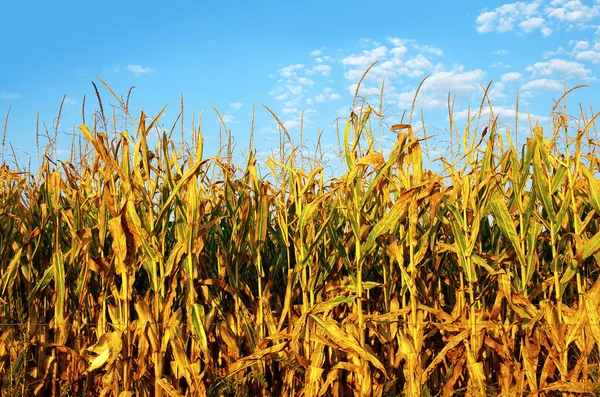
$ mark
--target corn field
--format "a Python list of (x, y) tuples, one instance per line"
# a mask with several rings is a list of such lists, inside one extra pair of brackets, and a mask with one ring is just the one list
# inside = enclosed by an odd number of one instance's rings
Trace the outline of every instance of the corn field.
[[(79, 127), (89, 150), (75, 162), (56, 163), (46, 157), (36, 175), (3, 165), (0, 172), (0, 394), (6, 396), (439, 396), (521, 396), (600, 395), (600, 282), (598, 276), (600, 249), (600, 163), (595, 153), (595, 119), (582, 114), (574, 120), (554, 107), (549, 130), (536, 125), (521, 145), (493, 117), (483, 129), (467, 128), (462, 137), (460, 159), (439, 160), (440, 171), (425, 169), (423, 142), (408, 123), (391, 126), (398, 138), (388, 157), (375, 149), (371, 120), (378, 117), (377, 110), (366, 105), (349, 116), (342, 132), (341, 153), (345, 168), (340, 177), (329, 177), (318, 163), (303, 170), (294, 149), (260, 163), (251, 145), (244, 167), (220, 157), (203, 158), (203, 137), (198, 125), (191, 145), (178, 145), (164, 132), (151, 144), (161, 113), (150, 122), (144, 114), (135, 119), (137, 131), (108, 132), (102, 115)], [(127, 117), (128, 105), (115, 96)]]

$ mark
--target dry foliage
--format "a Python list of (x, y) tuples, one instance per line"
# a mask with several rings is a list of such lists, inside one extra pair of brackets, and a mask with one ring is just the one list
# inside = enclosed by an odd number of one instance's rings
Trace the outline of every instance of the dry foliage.
[[(252, 151), (244, 169), (218, 158), (203, 159), (202, 138), (198, 127), (192, 148), (176, 147), (165, 133), (151, 149), (147, 141), (159, 117), (149, 124), (142, 113), (135, 134), (124, 132), (108, 138), (102, 116), (91, 130), (84, 124), (79, 128), (93, 149), (75, 164), (44, 162), (37, 176), (3, 167), (0, 171), (0, 298), (2, 302), (0, 338), (1, 395), (136, 396), (312, 396), (552, 395), (594, 393), (599, 377), (600, 255), (600, 163), (587, 139), (594, 119), (569, 127), (565, 116), (554, 112), (554, 138), (546, 141), (541, 127), (533, 127), (531, 138), (519, 148), (492, 120), (482, 135), (466, 130), (461, 161), (446, 161), (442, 174), (424, 170), (421, 143), (409, 124), (393, 126), (398, 141), (387, 159), (373, 147), (369, 126), (371, 107), (349, 117), (343, 136), (343, 152), (348, 170), (342, 177), (325, 179), (323, 168), (299, 169), (294, 153), (259, 167)], [(557, 135), (566, 136), (572, 127), (577, 135), (559, 148)], [(127, 103), (120, 103), (128, 118)]]

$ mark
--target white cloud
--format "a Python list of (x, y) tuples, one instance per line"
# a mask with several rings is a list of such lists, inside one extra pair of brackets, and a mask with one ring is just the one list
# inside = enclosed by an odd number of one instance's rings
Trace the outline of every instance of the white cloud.
[(331, 70), (331, 66), (322, 64), (318, 65), (317, 65), (312, 68), (312, 71), (319, 73), (323, 76), (327, 76), (330, 74)]
[(495, 12), (483, 12), (477, 17), (476, 21), (478, 25), (477, 30), (480, 33), (486, 33), (490, 32), (494, 30), (493, 24), (495, 21), (497, 16)]
[[(341, 97), (339, 94), (335, 93), (331, 93), (331, 89), (330, 88), (326, 88), (323, 93), (319, 94), (314, 97), (309, 99), (306, 101), (308, 104), (329, 102), (328, 101), (340, 99)], [(354, 94), (354, 92), (351, 93)], [(355, 91), (355, 86), (354, 89)]]
[(299, 120), (286, 120), (288, 121), (284, 121), (283, 124), (287, 130), (297, 129), (299, 128), (301, 124)]
[(551, 26), (564, 27), (570, 31), (573, 27), (582, 28), (590, 27), (588, 22), (600, 15), (600, 5), (597, 0), (593, 6), (586, 5), (580, 0), (568, 0), (550, 1), (550, 5), (542, 7), (544, 0), (534, 0), (530, 1), (519, 1), (502, 5), (491, 10), (486, 10), (480, 13), (476, 19), (477, 31), (481, 33), (497, 32), (502, 33), (514, 30), (515, 26), (519, 27), (524, 34), (537, 30), (545, 37), (552, 34)]
[(314, 81), (308, 78), (304, 77), (301, 77), (297, 79), (298, 84), (305, 85), (307, 85), (312, 86), (314, 83)]
[(533, 80), (521, 86), (521, 90), (559, 90), (563, 88), (562, 84), (556, 80), (544, 78), (540, 79)]
[(413, 44), (412, 47), (419, 51), (423, 53), (430, 53), (435, 55), (442, 56), (443, 55), (443, 51), (437, 47), (425, 45)]
[(569, 44), (573, 46), (573, 49), (570, 54), (579, 60), (584, 61), (591, 62), (595, 64), (600, 63), (600, 42), (596, 41), (593, 46), (587, 41), (581, 40), (579, 41), (571, 41)]
[(342, 65), (352, 66), (367, 67), (376, 61), (386, 56), (387, 52), (387, 47), (383, 46), (380, 46), (372, 50), (364, 50), (361, 55), (357, 55), (353, 54), (341, 60)]
[(548, 16), (564, 22), (581, 23), (590, 20), (599, 15), (599, 10), (598, 5), (590, 7), (584, 4), (579, 0), (571, 0), (561, 4), (553, 3), (556, 5), (561, 5), (561, 7), (554, 7), (551, 5), (548, 9), (549, 13)]
[[(447, 106), (446, 98), (442, 98), (441, 96), (435, 96), (426, 92), (420, 91), (415, 104), (415, 109), (440, 109)], [(398, 108), (402, 110), (411, 108), (415, 95), (415, 90), (411, 91), (406, 91), (398, 94), (394, 93), (387, 96), (393, 104), (397, 105)]]
[(287, 114), (296, 113), (298, 112), (298, 109), (294, 107), (284, 107), (282, 111), (283, 114)]
[(500, 55), (505, 55), (509, 54), (509, 51), (504, 49), (500, 50), (495, 51), (495, 54)]
[(576, 54), (575, 58), (579, 60), (592, 62), (595, 64), (599, 64), (600, 62), (600, 52), (598, 51), (592, 50), (588, 50), (586, 51), (582, 51), (577, 54)]
[(393, 45), (397, 47), (402, 46), (404, 45), (404, 41), (402, 39), (398, 38), (388, 38), (387, 41)]
[(303, 89), (301, 85), (286, 85), (286, 87), (290, 94), (294, 95), (298, 95), (302, 94), (303, 90)]
[(504, 82), (497, 82), (492, 85), (492, 86), (489, 91), (489, 96), (493, 99), (503, 98), (508, 96), (504, 91), (506, 87)]
[(508, 3), (495, 8), (493, 10), (480, 13), (476, 19), (477, 29), (479, 33), (487, 33), (495, 31), (501, 33), (512, 31), (517, 24), (523, 32), (528, 33), (538, 28), (544, 36), (550, 35), (551, 31), (545, 24), (545, 20), (540, 13), (539, 8), (539, 1), (534, 1), (528, 2), (520, 2)]
[(313, 98), (313, 101), (316, 103), (320, 103), (325, 102), (327, 98), (326, 97), (324, 94), (319, 94)]
[(390, 50), (390, 54), (391, 54), (396, 58), (401, 58), (405, 55), (408, 50), (407, 47), (403, 46), (397, 46), (399, 47), (395, 47)]
[(504, 82), (509, 82), (519, 80), (522, 76), (522, 74), (518, 72), (508, 72), (510, 73), (506, 73), (501, 76), (501, 81)]
[(432, 92), (446, 96), (450, 92), (457, 95), (471, 93), (480, 86), (480, 81), (484, 76), (485, 74), (481, 69), (474, 70), (460, 73), (450, 72), (440, 72), (432, 74), (423, 84), (422, 89), (426, 92)]
[(399, 38), (393, 37), (395, 38), (388, 38), (387, 41), (394, 46), (390, 51), (390, 53), (393, 57), (397, 58), (401, 58), (405, 55), (408, 50), (408, 48), (404, 44), (412, 41), (414, 40), (404, 40)]
[(224, 123), (229, 123), (233, 122), (234, 118), (232, 115), (224, 115), (223, 114), (222, 119)]
[(426, 57), (421, 54), (419, 54), (405, 62), (403, 67), (400, 70), (401, 73), (409, 76), (410, 77), (418, 77), (424, 74), (424, 72), (433, 69), (433, 65)]
[(22, 98), (22, 95), (18, 93), (4, 91), (0, 91), (0, 100), (4, 100), (17, 99)]
[(235, 111), (239, 110), (243, 105), (242, 103), (238, 102), (233, 102), (228, 105)]
[(300, 70), (300, 69), (304, 68), (304, 64), (293, 64), (280, 69), (278, 71), (281, 76), (288, 78), (295, 77), (296, 75), (296, 71)]
[(489, 66), (492, 68), (510, 68), (511, 66), (500, 61), (498, 62), (493, 63)]
[[(390, 58), (392, 59), (381, 62), (381, 61), (371, 68), (366, 76), (366, 80), (376, 81), (380, 81), (383, 79), (392, 79), (397, 76), (398, 70), (401, 64), (401, 61), (395, 58)], [(360, 68), (355, 68), (357, 69), (352, 69), (345, 73), (344, 75), (348, 80), (355, 81), (359, 80), (363, 75), (366, 69)]]
[(154, 71), (152, 68), (144, 67), (140, 65), (134, 64), (129, 64), (131, 65), (127, 65), (127, 70), (128, 70), (137, 75), (144, 74), (148, 74), (153, 72)]
[(590, 44), (588, 41), (582, 40), (577, 41), (573, 40), (569, 42), (569, 45), (573, 45), (573, 52), (583, 51), (584, 50), (588, 50), (590, 46)]
[(551, 31), (548, 29), (543, 31), (544, 25), (544, 19), (540, 17), (531, 17), (521, 22), (519, 25), (525, 33), (529, 33), (536, 29), (540, 29), (545, 37), (546, 36), (550, 35)]
[(567, 61), (559, 58), (555, 58), (548, 61), (541, 62), (537, 62), (534, 64), (527, 67), (526, 70), (536, 75), (548, 76), (554, 73), (566, 74), (568, 76), (573, 76), (583, 78), (587, 77), (591, 70), (586, 69), (581, 63), (573, 61)]
[[(378, 95), (381, 93), (381, 88), (374, 87), (370, 87), (364, 84), (361, 84), (359, 91), (359, 95), (361, 96), (365, 96)], [(355, 94), (358, 83), (354, 83), (347, 86), (348, 90), (351, 95)]]
[(318, 50), (314, 50), (310, 52), (310, 55), (316, 57), (320, 56), (322, 53), (322, 51)]
[(564, 53), (564, 48), (560, 47), (559, 47), (555, 50), (550, 50), (543, 53), (543, 58), (546, 59)]
[[(492, 110), (495, 118), (497, 115), (501, 121), (510, 125), (514, 123), (517, 113), (515, 109), (496, 105)], [(529, 114), (520, 109), (519, 114), (519, 121), (521, 122), (528, 123), (530, 116), (534, 124), (536, 120), (542, 122), (549, 120), (549, 117), (535, 114)], [(455, 119), (466, 119), (469, 114), (469, 109), (465, 109), (455, 113), (454, 116)], [(481, 118), (486, 118), (490, 116), (490, 108), (484, 107), (481, 113)], [(470, 116), (473, 117), (478, 116), (478, 110), (470, 109)]]
[(66, 97), (64, 101), (64, 105), (69, 106), (73, 106), (78, 105), (78, 101), (75, 99), (68, 97)]

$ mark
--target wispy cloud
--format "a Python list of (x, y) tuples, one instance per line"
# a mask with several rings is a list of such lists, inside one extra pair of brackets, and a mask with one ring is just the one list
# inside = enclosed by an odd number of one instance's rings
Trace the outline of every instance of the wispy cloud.
[(4, 100), (17, 99), (22, 98), (22, 95), (19, 93), (3, 91), (0, 91), (0, 100)]
[[(517, 115), (517, 112), (514, 107), (506, 107), (495, 105), (492, 110), (494, 117), (498, 117), (503, 122), (513, 124)], [(542, 122), (549, 120), (550, 117), (536, 114), (529, 114), (520, 110), (518, 114), (520, 122), (529, 122), (529, 118), (535, 122), (536, 120)], [(454, 116), (457, 119), (466, 119), (469, 113), (471, 117), (478, 116), (478, 111), (469, 110), (468, 108), (455, 113)], [(490, 110), (488, 107), (484, 107), (481, 112), (480, 116), (485, 118), (490, 116)]]
[(543, 54), (543, 58), (546, 59), (553, 57), (560, 54), (564, 53), (564, 48), (560, 47), (556, 48), (558, 49), (553, 50), (549, 50), (544, 52)]
[(148, 67), (144, 67), (140, 65), (134, 64), (129, 64), (131, 65), (127, 65), (126, 69), (131, 72), (137, 75), (149, 74), (155, 71), (153, 69)]
[(509, 68), (512, 66), (510, 65), (500, 61), (497, 62), (493, 63), (489, 66), (492, 68)]
[(333, 88), (327, 87), (323, 90), (323, 92), (313, 97), (306, 100), (306, 103), (310, 105), (317, 103), (322, 103), (334, 100), (337, 100), (341, 98), (341, 95), (337, 94), (338, 93), (333, 92)]
[(229, 104), (230, 108), (231, 108), (235, 111), (238, 111), (242, 106), (243, 108), (243, 104), (239, 102), (233, 102)]

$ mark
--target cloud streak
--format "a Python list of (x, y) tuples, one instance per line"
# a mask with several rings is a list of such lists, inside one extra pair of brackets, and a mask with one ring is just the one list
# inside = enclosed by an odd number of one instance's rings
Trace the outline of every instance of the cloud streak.
[(136, 75), (143, 75), (153, 73), (154, 71), (152, 68), (146, 67), (136, 64), (129, 64), (131, 65), (127, 65), (126, 69)]

